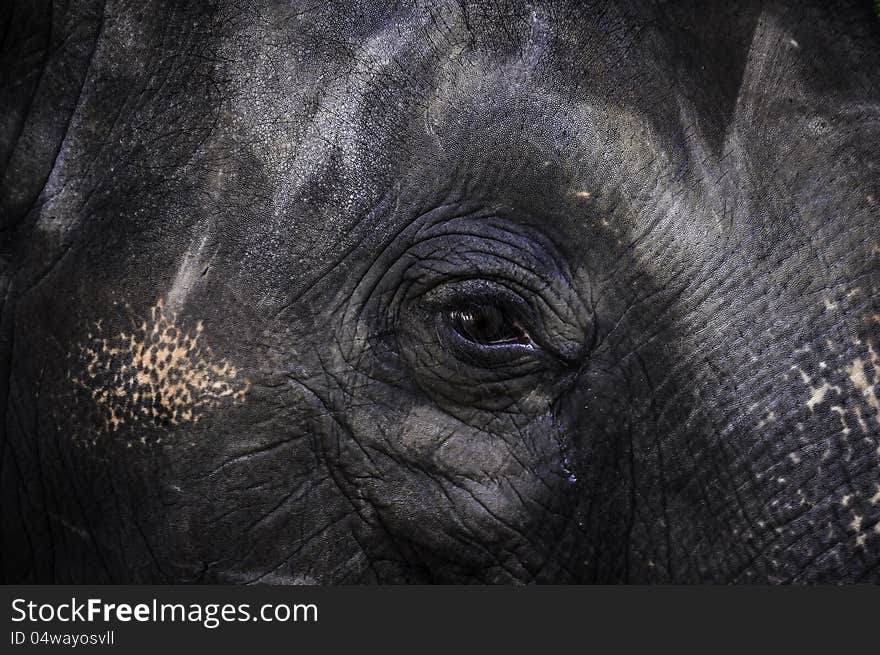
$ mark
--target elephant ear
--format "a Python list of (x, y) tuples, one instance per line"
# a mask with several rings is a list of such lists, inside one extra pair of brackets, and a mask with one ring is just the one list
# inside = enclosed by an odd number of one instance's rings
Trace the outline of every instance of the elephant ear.
[[(0, 227), (4, 245), (9, 244), (15, 229), (27, 218), (49, 177), (59, 153), (81, 93), (97, 43), (103, 19), (103, 5), (95, 1), (77, 2), (66, 6), (46, 0), (12, 0), (0, 20), (0, 113)], [(3, 254), (8, 256), (9, 245)]]

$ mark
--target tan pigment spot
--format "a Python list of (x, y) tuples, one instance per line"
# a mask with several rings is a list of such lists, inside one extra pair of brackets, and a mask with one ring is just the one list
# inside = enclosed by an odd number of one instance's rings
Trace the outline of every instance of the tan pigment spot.
[[(788, 455), (792, 466), (815, 466), (819, 475), (828, 462), (841, 463), (856, 461), (860, 466), (870, 466), (870, 458), (876, 458), (875, 466), (880, 466), (880, 343), (876, 334), (880, 317), (868, 303), (878, 294), (877, 288), (857, 287), (842, 290), (833, 296), (822, 299), (823, 310), (836, 312), (854, 328), (848, 337), (840, 335), (833, 339), (826, 339), (823, 347), (820, 343), (804, 344), (792, 352), (792, 365), (782, 377), (786, 380), (795, 379), (802, 384), (803, 394), (799, 401), (802, 413), (796, 416), (798, 431), (804, 431), (809, 425), (819, 438), (824, 432), (826, 448), (817, 462), (809, 462), (798, 449)], [(874, 549), (880, 541), (880, 483), (876, 483), (876, 476), (866, 475), (851, 480), (835, 499), (839, 505), (842, 523), (851, 538), (849, 545), (852, 551)], [(767, 429), (769, 421), (755, 418), (757, 427)], [(801, 501), (811, 502), (805, 495)]]
[(167, 309), (161, 299), (151, 308), (150, 321), (144, 321), (129, 333), (121, 332), (112, 336), (104, 336), (100, 320), (94, 326), (95, 334), (89, 333), (89, 341), (78, 348), (80, 366), (78, 373), (70, 373), (70, 379), (93, 399), (103, 420), (103, 432), (115, 432), (125, 425), (151, 424), (161, 426), (174, 426), (198, 422), (205, 411), (243, 400), (251, 385), (228, 360), (214, 357), (210, 348), (204, 342), (203, 325), (200, 320), (191, 331), (177, 323), (175, 314)]
[[(851, 344), (860, 350), (862, 354), (843, 361), (836, 353), (841, 350), (832, 341), (827, 343), (829, 361), (823, 360), (818, 363), (818, 370), (807, 372), (800, 366), (794, 365), (790, 368), (798, 373), (807, 390), (804, 404), (811, 414), (820, 410), (832, 412), (839, 417), (842, 435), (849, 435), (855, 427), (858, 434), (866, 435), (869, 439), (873, 428), (880, 424), (880, 357), (870, 336), (851, 338)], [(847, 301), (862, 294), (863, 289), (858, 287), (840, 294)], [(880, 316), (874, 314), (867, 317), (868, 324), (877, 322)], [(810, 350), (806, 344), (803, 348), (793, 351), (795, 356)]]
[(854, 359), (848, 369), (848, 376), (853, 386), (861, 395), (875, 420), (880, 424), (880, 400), (875, 389), (875, 384), (880, 376), (880, 361), (878, 361), (878, 355), (870, 344), (868, 348), (870, 360), (870, 364), (873, 371), (873, 381), (869, 381), (866, 369), (866, 363), (860, 356)]

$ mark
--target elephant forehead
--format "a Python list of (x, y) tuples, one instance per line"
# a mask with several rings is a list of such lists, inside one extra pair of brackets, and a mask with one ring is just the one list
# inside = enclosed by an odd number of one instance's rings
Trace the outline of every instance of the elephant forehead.
[[(457, 10), (437, 9), (447, 20), (441, 24), (432, 10), (403, 12), (364, 35), (347, 35), (346, 48), (327, 48), (327, 34), (312, 38), (307, 25), (278, 20), (274, 31), (257, 22), (223, 45), (231, 62), (228, 74), (238, 81), (227, 118), (228, 130), (242, 132), (274, 183), (276, 207), (284, 208), (311, 185), (320, 187), (319, 200), (332, 205), (338, 217), (356, 213), (365, 199), (375, 199), (405, 171), (443, 166), (447, 175), (479, 154), (485, 159), (519, 158), (523, 153), (540, 163), (550, 160), (585, 172), (594, 153), (646, 150), (642, 160), (657, 152), (656, 137), (633, 118), (649, 106), (666, 111), (667, 104), (649, 101), (664, 74), (659, 63), (653, 76), (637, 83), (634, 65), (627, 60), (610, 70), (603, 61), (633, 45), (632, 25), (609, 35), (614, 20), (606, 15), (602, 30), (588, 12), (577, 26), (533, 9), (494, 25), (495, 38), (473, 42), (466, 15)], [(579, 65), (565, 67), (561, 61), (571, 59)], [(629, 92), (635, 83), (642, 86), (638, 93)]]

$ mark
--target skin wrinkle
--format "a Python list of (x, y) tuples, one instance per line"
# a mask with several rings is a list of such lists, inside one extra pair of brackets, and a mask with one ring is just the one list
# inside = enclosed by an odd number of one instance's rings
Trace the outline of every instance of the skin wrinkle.
[[(72, 496), (78, 511), (78, 515), (84, 521), (83, 531), (92, 545), (105, 574), (108, 579), (113, 579), (113, 575), (96, 535), (96, 531), (85, 511), (76, 480), (62, 457), (61, 472), (69, 482), (69, 488), (72, 492)], [(45, 489), (43, 464), (44, 460), (39, 449), (39, 443), (35, 442), (38, 472), (41, 486)], [(15, 389), (13, 386), (10, 390), (10, 398), (16, 398)], [(56, 576), (56, 566), (53, 562), (52, 579)], [(54, 545), (54, 538), (50, 529), (50, 539)], [(14, 409), (15, 416), (20, 419), (18, 412)], [(36, 424), (35, 430), (39, 435), (39, 428)], [(54, 520), (59, 520), (61, 516), (56, 516)], [(48, 494), (44, 498), (44, 503), (48, 498)], [(11, 406), (15, 408), (15, 403)], [(39, 390), (37, 396), (39, 397)]]
[[(438, 239), (447, 239), (459, 235), (468, 237), (473, 236), (482, 239), (488, 240), (503, 246), (508, 244), (500, 239), (490, 238), (478, 233), (466, 233), (448, 232), (441, 235), (432, 235), (429, 237), (415, 241), (410, 244), (410, 250), (431, 240)], [(499, 253), (492, 251), (487, 251), (485, 254), (492, 257), (500, 257)], [(532, 288), (537, 294), (543, 292), (543, 288)], [(509, 259), (510, 262), (518, 267), (521, 266), (516, 260)], [(416, 263), (422, 264), (422, 258), (416, 258)], [(570, 296), (577, 301), (577, 294)], [(438, 258), (439, 263), (444, 258)], [(529, 277), (535, 278), (534, 274)], [(390, 264), (387, 268), (391, 269)], [(476, 253), (480, 251), (472, 251)], [(567, 276), (562, 279), (567, 279)], [(516, 244), (514, 247), (518, 247)], [(529, 269), (523, 269), (527, 271)], [(421, 227), (419, 231), (421, 232)]]

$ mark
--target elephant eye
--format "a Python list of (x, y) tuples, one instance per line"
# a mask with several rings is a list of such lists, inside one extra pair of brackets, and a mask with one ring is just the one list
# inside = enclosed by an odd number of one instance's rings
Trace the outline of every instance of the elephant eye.
[(488, 304), (470, 306), (463, 309), (454, 309), (446, 312), (446, 320), (449, 326), (459, 337), (477, 346), (510, 346), (514, 345), (530, 347), (535, 344), (526, 330), (519, 321), (505, 313), (501, 307)]

